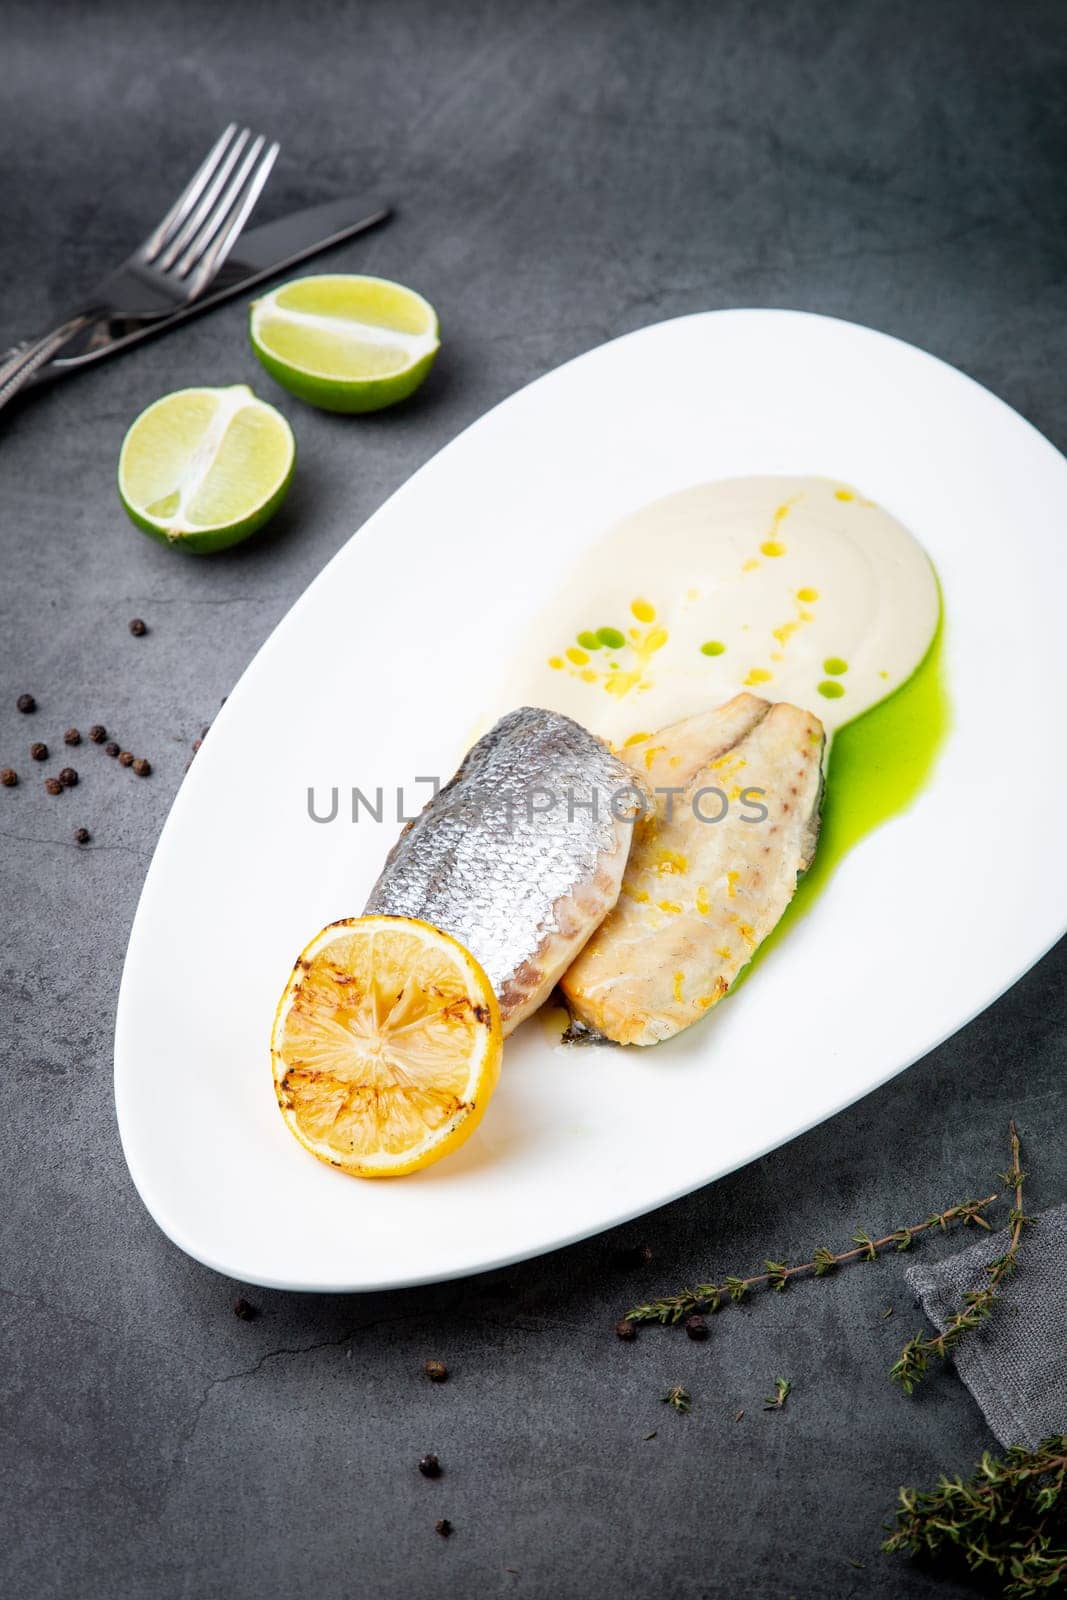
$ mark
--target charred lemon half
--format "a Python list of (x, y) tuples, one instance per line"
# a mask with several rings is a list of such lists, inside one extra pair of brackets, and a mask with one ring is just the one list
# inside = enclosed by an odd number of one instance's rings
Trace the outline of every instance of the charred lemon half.
[(276, 1097), (290, 1132), (317, 1158), (352, 1175), (367, 1177), (398, 1176), (426, 1167), (462, 1145), (478, 1125), (499, 1077), (503, 1038), (498, 1002), (488, 978), (474, 957), (449, 935), (415, 918), (368, 916), (331, 923), (310, 942), (298, 958), (277, 1008), (271, 1040)]

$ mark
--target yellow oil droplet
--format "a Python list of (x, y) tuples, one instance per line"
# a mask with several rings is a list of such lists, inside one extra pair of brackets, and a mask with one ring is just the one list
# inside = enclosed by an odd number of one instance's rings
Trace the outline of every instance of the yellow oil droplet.
[(753, 945), (756, 943), (754, 932), (751, 926), (739, 921), (738, 926), (739, 932), (748, 944)]
[(567, 647), (566, 654), (567, 659), (576, 665), (582, 666), (588, 663), (589, 657), (587, 653), (576, 646)]
[(693, 603), (700, 599), (701, 595), (701, 591), (697, 588), (690, 588), (686, 594), (686, 599), (688, 603)]
[(624, 742), (623, 748), (628, 748), (651, 737), (650, 734), (643, 732), (636, 732), (627, 737)]
[(731, 961), (733, 953), (729, 947), (724, 945), (717, 948), (715, 952), (723, 961)]
[(753, 667), (743, 681), (745, 685), (749, 686), (766, 683), (772, 681), (773, 674), (769, 670), (756, 667)]
[(684, 972), (675, 972), (673, 979), (673, 993), (675, 1001), (679, 1003), (683, 1003), (684, 999), (683, 989), (685, 976)]
[(776, 558), (786, 555), (786, 547), (783, 542), (773, 539), (768, 539), (763, 542), (760, 547), (761, 553), (770, 558)]
[(660, 910), (670, 914), (680, 914), (682, 910), (681, 905), (667, 900), (664, 900), (658, 903)]
[(796, 593), (796, 597), (800, 602), (807, 603), (813, 603), (819, 599), (819, 593), (815, 588), (807, 587), (799, 589)]
[(731, 870), (726, 873), (727, 881), (727, 891), (728, 897), (732, 899), (736, 897), (736, 884), (740, 877), (740, 872), (736, 870)]
[(665, 747), (661, 746), (652, 746), (645, 753), (644, 758), (646, 769), (650, 771), (656, 757), (664, 752)]
[(594, 683), (598, 680), (596, 672), (588, 668), (581, 671), (580, 676), (581, 680), (587, 683)]
[(748, 572), (757, 569), (761, 564), (757, 558), (750, 558), (742, 564), (741, 572)]
[(775, 662), (779, 663), (783, 662), (785, 658), (782, 652), (771, 652), (770, 659)]
[(645, 641), (645, 649), (650, 652), (659, 651), (668, 641), (669, 637), (668, 630), (662, 627), (658, 627), (651, 630)]
[(664, 848), (658, 853), (657, 870), (660, 874), (684, 873), (688, 871), (689, 865), (688, 858), (683, 854)]
[(564, 666), (563, 659), (557, 656), (548, 658), (548, 663), (549, 667), (556, 670), (561, 670)]
[(835, 491), (835, 498), (840, 501), (847, 502), (852, 501), (856, 498), (854, 492), (848, 489), (840, 488)]
[(652, 604), (643, 598), (636, 598), (631, 605), (631, 612), (637, 620), (646, 623), (650, 623), (656, 619), (656, 609)]
[(702, 885), (697, 888), (695, 900), (695, 907), (699, 915), (705, 916), (709, 914), (711, 909), (710, 899), (706, 887)]
[(649, 903), (650, 899), (650, 894), (646, 891), (634, 888), (630, 885), (624, 882), (621, 892), (625, 894), (630, 898), (639, 903)]

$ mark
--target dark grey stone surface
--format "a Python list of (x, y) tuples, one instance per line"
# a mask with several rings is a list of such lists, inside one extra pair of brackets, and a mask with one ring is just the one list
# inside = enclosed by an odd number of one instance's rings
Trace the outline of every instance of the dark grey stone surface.
[[(110, 1073), (115, 992), (138, 889), (193, 740), (272, 626), (353, 529), (446, 440), (515, 387), (614, 334), (681, 312), (742, 304), (810, 308), (881, 327), (957, 363), (1067, 445), (1067, 108), (1063, 6), (1031, 3), (552, 4), (105, 4), (4, 8), (0, 108), (0, 337), (32, 331), (138, 238), (197, 154), (231, 115), (264, 127), (285, 145), (268, 204), (276, 212), (367, 184), (401, 207), (392, 226), (337, 253), (333, 265), (412, 281), (440, 308), (446, 350), (423, 394), (397, 414), (352, 422), (284, 403), (300, 435), (299, 477), (284, 515), (260, 542), (209, 562), (179, 559), (131, 530), (112, 489), (118, 443), (140, 407), (183, 383), (247, 381), (279, 398), (246, 347), (240, 303), (34, 400), (0, 422), (3, 680), (0, 755), (24, 780), (2, 794), (2, 1406), (0, 1589), (14, 1600), (68, 1597), (555, 1596), (963, 1597), (973, 1588), (877, 1553), (897, 1485), (970, 1464), (993, 1440), (951, 1371), (908, 1402), (885, 1381), (887, 1364), (920, 1320), (895, 1258), (722, 1315), (706, 1345), (655, 1331), (624, 1347), (610, 1330), (633, 1298), (905, 1221), (987, 1187), (1014, 1112), (1026, 1143), (1034, 1209), (1065, 1197), (1062, 1079), (1067, 1023), (1062, 947), (961, 1034), (878, 1094), (764, 1161), (636, 1224), (540, 1261), (440, 1288), (348, 1299), (247, 1291), (261, 1316), (239, 1322), (230, 1309), (240, 1289), (184, 1258), (151, 1224), (128, 1180), (115, 1132)], [(52, 801), (25, 746), (101, 719), (157, 769), (142, 783), (83, 746), (79, 789)], [(657, 1398), (671, 1380), (692, 1389), (692, 1415), (676, 1417)], [(759, 1408), (776, 1373), (796, 1385), (784, 1414)], [(453, 1377), (437, 1388), (419, 1376), (426, 1357), (443, 1357)], [(651, 1264), (623, 1266), (618, 1247), (648, 1242)], [(446, 1472), (428, 1483), (414, 1466), (432, 1448)], [(22, 689), (39, 698), (35, 719), (13, 710)], [(134, 640), (125, 626), (138, 613), (152, 631)]]

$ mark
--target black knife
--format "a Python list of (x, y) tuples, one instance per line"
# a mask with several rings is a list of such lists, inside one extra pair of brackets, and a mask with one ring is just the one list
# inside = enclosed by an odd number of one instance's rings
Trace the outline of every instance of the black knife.
[(110, 322), (89, 327), (70, 353), (47, 364), (30, 379), (30, 385), (60, 377), (146, 338), (153, 337), (387, 220), (393, 208), (348, 197), (313, 206), (243, 232), (232, 253), (203, 296), (162, 319), (143, 324)]

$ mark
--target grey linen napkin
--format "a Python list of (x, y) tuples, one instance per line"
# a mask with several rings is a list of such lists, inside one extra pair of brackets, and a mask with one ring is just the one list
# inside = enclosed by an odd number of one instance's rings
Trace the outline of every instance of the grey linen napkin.
[[(1067, 1433), (1067, 1208), (1066, 1204), (1045, 1211), (1025, 1230), (1015, 1273), (1004, 1281), (1000, 1304), (986, 1323), (964, 1336), (953, 1352), (957, 1372), (971, 1392), (1000, 1443), (1034, 1448), (1046, 1435)], [(904, 1274), (939, 1333), (943, 1331), (951, 1315), (962, 1308), (964, 1294), (989, 1282), (984, 1267), (1008, 1249), (1010, 1229), (983, 1238), (977, 1245), (930, 1266), (916, 1262)]]

